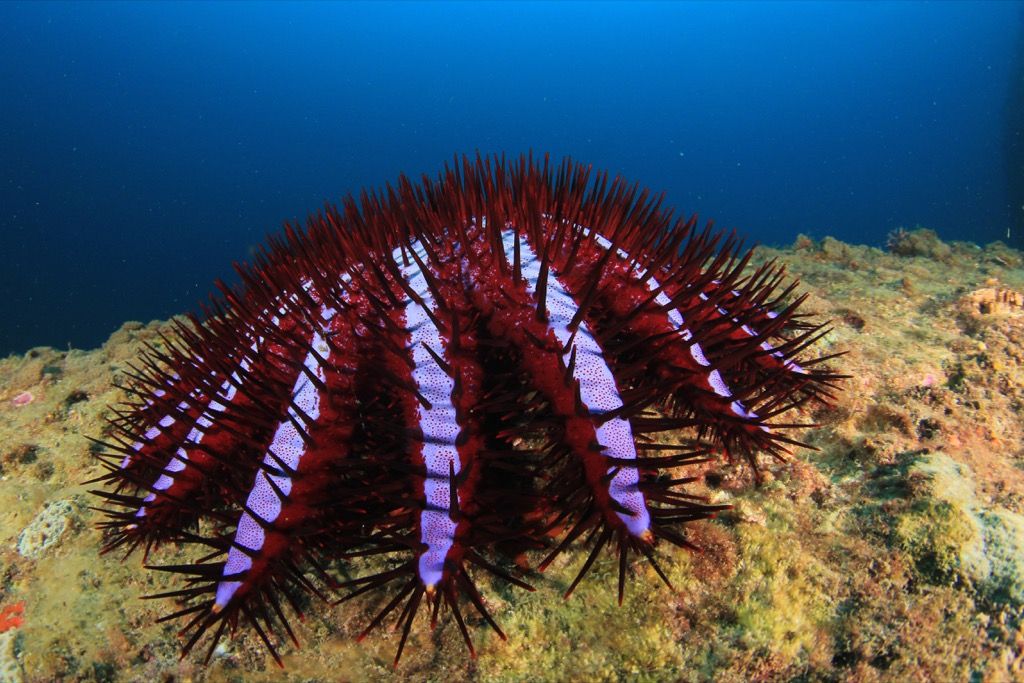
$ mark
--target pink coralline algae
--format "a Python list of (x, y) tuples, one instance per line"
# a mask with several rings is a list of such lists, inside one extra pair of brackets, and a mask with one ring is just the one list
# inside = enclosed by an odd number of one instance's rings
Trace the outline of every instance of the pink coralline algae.
[(30, 391), (23, 391), (14, 397), (11, 401), (15, 407), (23, 407), (28, 405), (34, 401), (35, 397)]

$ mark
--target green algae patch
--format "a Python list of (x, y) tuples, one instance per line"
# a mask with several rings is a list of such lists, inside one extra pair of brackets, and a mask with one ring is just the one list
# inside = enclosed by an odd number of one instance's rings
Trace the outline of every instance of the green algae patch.
[[(574, 681), (616, 681), (624, 678), (637, 681), (660, 681), (680, 678), (683, 659), (673, 628), (675, 594), (662, 584), (644, 559), (632, 558), (632, 575), (627, 577), (626, 595), (621, 607), (617, 603), (617, 562), (603, 557), (568, 600), (561, 597), (587, 555), (576, 552), (565, 561), (558, 561), (549, 570), (550, 578), (535, 582), (538, 591), (529, 595), (516, 591), (514, 608), (496, 615), (509, 640), (505, 644), (492, 634), (487, 637), (486, 654), (477, 661), (479, 681), (557, 680)], [(670, 579), (678, 586), (677, 578), (686, 581), (679, 570), (670, 572)], [(671, 553), (673, 561), (686, 554), (680, 551)]]
[[(818, 525), (814, 515), (809, 515), (807, 509), (780, 495), (758, 496), (766, 518), (764, 524), (741, 524), (736, 527), (737, 545), (740, 554), (735, 579), (729, 587), (727, 598), (732, 605), (733, 617), (723, 631), (739, 651), (752, 651), (778, 666), (804, 665), (813, 662), (820, 665), (828, 658), (828, 634), (833, 617), (834, 605), (831, 597), (837, 578), (835, 570), (827, 565), (824, 556), (829, 544), (826, 537), (812, 532)], [(710, 656), (708, 664), (718, 657)]]
[(963, 565), (962, 556), (967, 546), (975, 542), (980, 531), (971, 516), (958, 506), (942, 500), (926, 499), (913, 502), (908, 511), (898, 517), (894, 530), (896, 545), (911, 555), (921, 573), (930, 578), (933, 583), (947, 581), (957, 573)]
[(832, 618), (832, 606), (826, 590), (834, 578), (831, 571), (819, 563), (815, 557), (792, 543), (779, 543), (778, 531), (755, 527), (741, 530), (740, 543), (745, 555), (740, 573), (741, 577), (737, 590), (736, 624), (740, 641), (748, 648), (767, 648), (787, 659), (805, 659), (815, 651)]

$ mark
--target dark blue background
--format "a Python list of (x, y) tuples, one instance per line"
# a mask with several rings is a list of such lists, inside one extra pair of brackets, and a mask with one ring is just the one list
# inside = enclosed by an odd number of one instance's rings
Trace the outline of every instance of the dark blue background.
[(855, 4), (463, 4), (0, 4), (0, 289), (5, 311), (0, 323), (0, 354), (38, 344), (95, 346), (125, 319), (153, 319), (190, 309), (267, 233), (365, 185), (376, 186), (405, 173), (436, 172), (455, 152), (532, 150), (568, 154), (668, 193), (669, 203), (767, 243), (789, 243), (798, 232), (878, 245), (895, 226), (928, 225), (948, 239), (1002, 240), (1019, 215), (1024, 184), (1013, 139), (1020, 113), (1011, 97), (1021, 82), (1018, 47), (1021, 6), (1015, 3)]

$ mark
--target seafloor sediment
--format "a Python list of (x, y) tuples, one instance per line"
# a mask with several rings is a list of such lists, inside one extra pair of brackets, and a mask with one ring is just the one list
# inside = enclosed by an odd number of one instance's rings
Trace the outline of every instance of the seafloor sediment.
[[(645, 562), (636, 562), (623, 607), (616, 607), (615, 558), (605, 557), (568, 602), (559, 598), (585, 557), (571, 553), (533, 581), (535, 594), (482, 583), (489, 607), (510, 637), (504, 643), (477, 621), (470, 625), (480, 657), (470, 660), (453, 623), (430, 632), (419, 619), (397, 675), (391, 667), (398, 634), (382, 632), (355, 643), (372, 610), (366, 602), (311, 606), (307, 620), (295, 624), (303, 648), (285, 647), (283, 673), (265, 653), (254, 633), (224, 643), (206, 667), (198, 654), (180, 660), (176, 625), (154, 623), (169, 605), (138, 597), (176, 586), (176, 578), (141, 569), (141, 557), (99, 556), (100, 534), (84, 481), (101, 473), (85, 436), (102, 434), (109, 405), (125, 398), (114, 386), (145, 341), (155, 341), (166, 323), (127, 323), (100, 349), (86, 351), (39, 348), (0, 361), (0, 681), (213, 681), (460, 680), (977, 681), (1024, 680), (1024, 254), (1001, 245), (944, 244), (926, 230), (895, 234), (889, 251), (803, 237), (786, 250), (760, 249), (758, 259), (780, 257), (811, 294), (807, 308), (835, 320), (820, 352), (848, 351), (835, 365), (851, 376), (836, 406), (804, 416), (823, 425), (804, 434), (817, 451), (800, 450), (786, 463), (765, 461), (765, 482), (757, 487), (746, 468), (719, 463), (707, 467), (701, 493), (734, 509), (688, 528), (703, 554), (665, 549), (663, 563), (676, 590), (665, 588)], [(149, 559), (163, 565), (195, 559), (168, 546)]]

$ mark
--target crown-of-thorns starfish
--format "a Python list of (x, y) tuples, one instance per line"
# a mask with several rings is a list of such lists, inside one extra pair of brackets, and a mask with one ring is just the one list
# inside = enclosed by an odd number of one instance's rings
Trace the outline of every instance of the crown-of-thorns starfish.
[[(240, 272), (241, 287), (225, 287), (205, 312), (144, 353), (126, 388), (135, 396), (111, 422), (104, 455), (106, 550), (145, 548), (170, 540), (207, 548), (193, 564), (156, 567), (187, 576), (185, 587), (159, 595), (180, 604), (166, 619), (182, 619), (186, 654), (205, 633), (212, 633), (207, 658), (227, 628), (247, 621), (278, 662), (277, 633), (296, 639), (285, 611), (300, 613), (304, 593), (382, 596), (364, 635), (397, 611), (398, 661), (420, 606), (451, 611), (471, 652), (472, 644), (461, 606), (468, 602), (504, 638), (471, 577), (471, 568), (532, 591), (509, 557), (542, 550), (540, 570), (569, 548), (582, 545), (590, 552), (566, 594), (571, 593), (605, 547), (617, 553), (619, 600), (623, 594), (630, 554), (640, 553), (654, 565), (657, 540), (688, 548), (684, 525), (722, 509), (685, 492), (680, 469), (718, 455), (744, 457), (755, 470), (759, 451), (781, 458), (796, 441), (784, 416), (808, 401), (828, 401), (840, 376), (804, 354), (826, 330), (796, 314), (802, 301), (774, 263), (751, 269), (736, 240), (672, 217), (645, 191), (570, 162), (456, 159), (437, 179), (407, 180), (311, 218), (305, 231), (291, 225)], [(658, 433), (688, 429), (686, 440), (667, 444)]]

